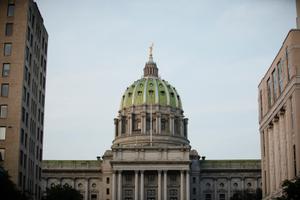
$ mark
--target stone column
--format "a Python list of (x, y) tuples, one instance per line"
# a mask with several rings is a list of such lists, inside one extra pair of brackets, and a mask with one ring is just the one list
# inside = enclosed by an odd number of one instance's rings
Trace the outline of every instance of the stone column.
[(186, 200), (190, 200), (190, 178), (189, 171), (186, 171)]
[(160, 113), (156, 113), (156, 132), (157, 134), (161, 134), (161, 114)]
[(133, 117), (132, 119), (132, 114), (129, 114), (128, 117), (128, 134), (131, 135), (132, 135), (132, 125), (133, 121), (132, 123)]
[(279, 122), (278, 124), (279, 119), (278, 116), (275, 116), (273, 120), (273, 126), (274, 144), (274, 157), (275, 163), (274, 161), (275, 177), (275, 189), (279, 188), (280, 186), (280, 179), (281, 181), (280, 174), (280, 151), (279, 134)]
[(167, 172), (165, 169), (164, 174), (164, 196), (163, 200), (167, 200)]
[(270, 158), (269, 149), (269, 136), (268, 136), (269, 134), (268, 129), (265, 129), (264, 132), (265, 149), (265, 166), (266, 172), (265, 177), (266, 181), (265, 179), (266, 187), (266, 194), (269, 194), (270, 188), (270, 177), (269, 172), (270, 174), (270, 167), (269, 169), (270, 161), (269, 163)]
[(142, 112), (144, 113), (141, 113), (141, 134), (146, 134), (146, 113)]
[(270, 158), (269, 167), (270, 175), (269, 173), (270, 181), (270, 193), (272, 193), (275, 189), (275, 175), (274, 170), (275, 172), (274, 167), (274, 149), (273, 151), (274, 147), (273, 134), (273, 124), (270, 124), (268, 128), (269, 144), (269, 154)]
[(118, 131), (119, 127), (118, 129), (119, 123), (118, 125), (119, 122), (117, 118), (114, 119), (115, 131), (115, 137), (119, 136), (118, 135)]
[(174, 116), (172, 115), (170, 115), (169, 120), (170, 130), (170, 134), (173, 135), (174, 135)]
[(186, 138), (188, 138), (188, 118), (184, 118), (184, 131), (186, 131)]
[(214, 199), (217, 200), (218, 199), (217, 194), (217, 180), (215, 177), (214, 182)]
[(162, 171), (158, 170), (158, 200), (161, 200), (161, 172)]
[(231, 178), (228, 178), (228, 184), (227, 182), (228, 186), (228, 198), (226, 199), (230, 199), (231, 195)]
[(135, 196), (134, 200), (138, 200), (138, 172), (136, 169), (135, 174)]
[[(285, 121), (287, 130), (286, 131), (286, 135), (287, 139), (286, 143), (287, 149), (287, 165), (288, 179), (292, 179), (293, 177), (293, 170), (292, 151), (293, 153), (292, 146), (292, 136), (291, 115), (291, 105), (287, 107), (287, 112)], [(289, 102), (291, 103), (290, 100)]]
[(280, 155), (281, 159), (281, 168), (280, 166), (281, 172), (281, 181), (283, 181), (288, 178), (287, 175), (287, 153), (286, 148), (287, 150), (286, 143), (286, 134), (285, 117), (285, 110), (281, 110), (280, 113), (279, 117), (280, 129), (280, 146), (281, 151)]
[(114, 170), (112, 173), (112, 200), (117, 200), (116, 197), (116, 187), (115, 189), (116, 183), (116, 173)]
[(85, 199), (88, 200), (89, 198), (89, 179), (86, 179), (86, 186)]
[(121, 115), (119, 118), (119, 122), (118, 125), (119, 123), (118, 136), (120, 136), (122, 135), (122, 120), (123, 122), (122, 117)]
[(141, 196), (140, 200), (144, 200), (144, 171), (140, 171), (141, 178), (140, 187), (140, 192)]
[(119, 170), (118, 177), (118, 200), (122, 200), (122, 172), (123, 171)]
[(185, 171), (181, 170), (180, 177), (180, 200), (184, 200), (184, 172)]
[(184, 122), (183, 118), (180, 118), (180, 136), (184, 137)]
[(245, 190), (245, 184), (244, 177), (242, 177), (241, 180), (242, 188), (241, 186), (242, 190)]

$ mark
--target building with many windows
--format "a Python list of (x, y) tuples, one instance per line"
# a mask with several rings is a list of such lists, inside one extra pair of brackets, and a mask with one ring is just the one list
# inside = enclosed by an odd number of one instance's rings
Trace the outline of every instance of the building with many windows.
[(144, 68), (144, 76), (127, 87), (121, 99), (121, 103), (117, 117), (114, 121), (115, 128), (114, 139), (111, 149), (106, 151), (102, 158), (94, 161), (57, 161), (53, 160), (43, 161), (43, 190), (58, 184), (68, 184), (80, 191), (85, 200), (185, 200), (228, 200), (236, 191), (246, 189), (251, 192), (255, 192), (257, 188), (261, 188), (261, 177), (260, 160), (205, 160), (205, 157), (200, 158), (196, 150), (192, 150), (188, 138), (188, 120), (184, 115), (181, 99), (176, 89), (166, 81), (158, 76), (158, 69), (156, 64), (153, 60), (151, 46), (149, 59)]
[[(281, 195), (281, 185), (283, 181), (287, 179), (291, 180), (300, 175), (300, 88), (300, 41), (299, 18), (298, 16), (298, 29), (294, 29), (290, 30), (273, 62), (259, 84), (259, 118), (261, 142), (263, 192), (264, 199), (269, 199)], [(297, 11), (299, 17), (300, 15), (300, 2), (297, 0)]]
[(36, 3), (31, 0), (4, 0), (0, 2), (0, 89), (0, 161), (20, 190), (24, 191), (35, 199), (39, 199), (41, 195), (41, 170), (43, 147), (43, 130), (45, 94), (46, 71), (48, 34), (43, 24), (43, 19), (39, 11)]

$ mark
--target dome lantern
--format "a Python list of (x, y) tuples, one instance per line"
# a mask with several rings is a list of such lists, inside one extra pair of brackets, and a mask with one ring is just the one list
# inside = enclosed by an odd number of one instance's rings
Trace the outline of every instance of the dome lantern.
[(144, 77), (158, 77), (158, 69), (156, 64), (153, 60), (153, 42), (152, 44), (149, 48), (149, 59), (147, 63), (145, 64), (144, 71)]

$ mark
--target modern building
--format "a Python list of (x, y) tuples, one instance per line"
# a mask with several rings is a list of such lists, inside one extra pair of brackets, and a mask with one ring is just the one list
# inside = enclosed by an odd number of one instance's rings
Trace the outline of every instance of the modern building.
[(121, 99), (121, 103), (117, 117), (114, 121), (114, 138), (111, 150), (107, 150), (102, 158), (95, 161), (43, 161), (43, 190), (57, 184), (68, 184), (80, 191), (86, 200), (169, 200), (229, 200), (231, 195), (237, 190), (248, 189), (252, 192), (261, 187), (260, 160), (217, 160), (217, 161), (201, 159), (196, 150), (192, 150), (188, 138), (188, 120), (184, 115), (181, 98), (175, 88), (166, 81), (158, 76), (158, 69), (156, 64), (153, 60), (151, 46), (149, 59), (144, 68), (144, 76), (127, 87)]
[(36, 3), (31, 0), (2, 0), (0, 4), (0, 67), (1, 71), (0, 80), (0, 161), (20, 190), (24, 191), (34, 199), (38, 199), (41, 195), (41, 170), (43, 147), (43, 130), (45, 93), (46, 71), (48, 34), (43, 24), (43, 19), (39, 11)]
[[(299, 18), (297, 16), (298, 28), (290, 30), (274, 60), (259, 84), (259, 118), (261, 142), (263, 192), (264, 199), (269, 199), (281, 195), (281, 184), (286, 179), (291, 180), (300, 175), (300, 78), (300, 41)], [(297, 10), (298, 16), (300, 16), (300, 2), (297, 0)]]

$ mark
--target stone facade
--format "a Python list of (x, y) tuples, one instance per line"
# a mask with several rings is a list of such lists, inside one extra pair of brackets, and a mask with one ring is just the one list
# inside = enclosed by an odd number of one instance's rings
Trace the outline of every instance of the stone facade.
[(262, 168), (263, 186), (263, 192), (265, 200), (277, 196), (281, 194), (281, 184), (286, 179), (292, 179), (300, 175), (300, 106), (300, 78), (300, 29), (290, 30), (282, 46), (270, 67), (259, 85), (259, 117), (261, 141)]
[(43, 19), (39, 11), (36, 3), (32, 0), (4, 0), (0, 2), (0, 68), (0, 131), (0, 162), (8, 172), (12, 180), (20, 190), (26, 193), (34, 199), (40, 199), (41, 193), (41, 187), (40, 187), (43, 146), (43, 136), (45, 95), (46, 73), (48, 35), (43, 23)]
[[(121, 191), (122, 197), (121, 199), (158, 199), (158, 194), (162, 194), (161, 199), (185, 199), (188, 194), (190, 200), (229, 200), (229, 197), (233, 195), (235, 191), (247, 189), (248, 191), (255, 192), (257, 188), (261, 188), (261, 175), (260, 160), (200, 160), (191, 153), (190, 157), (191, 161), (190, 167), (187, 171), (181, 170), (169, 170), (167, 171), (162, 168), (156, 169), (152, 168), (148, 170), (147, 168), (138, 169), (133, 167), (129, 169), (124, 168), (118, 171), (113, 174), (109, 163), (112, 158), (112, 152), (108, 150), (101, 160), (79, 161), (43, 161), (43, 177), (42, 181), (44, 190), (58, 184), (62, 185), (67, 184), (80, 191), (85, 200), (104, 200), (116, 198), (118, 194), (112, 192), (113, 183), (119, 182), (120, 173), (122, 175), (121, 179), (122, 185)], [(190, 185), (188, 192), (184, 191), (181, 193), (181, 185)], [(168, 190), (164, 190), (164, 179), (166, 179)], [(134, 193), (137, 188), (138, 194)], [(144, 198), (139, 195), (144, 194)], [(182, 198), (180, 194), (184, 194)], [(135, 166), (135, 163), (130, 164)], [(140, 189), (143, 188), (144, 192)]]
[(45, 161), (43, 168), (43, 178), (44, 188), (57, 184), (68, 184), (80, 190), (86, 200), (168, 200), (228, 200), (235, 190), (248, 188), (254, 190), (260, 187), (260, 161), (211, 161), (201, 160), (197, 152), (191, 148), (188, 138), (188, 119), (184, 117), (180, 96), (174, 87), (158, 76), (158, 68), (153, 60), (151, 47), (149, 59), (144, 68), (144, 77), (136, 81), (127, 88), (121, 100), (121, 105), (117, 117), (114, 121), (115, 127), (114, 139), (111, 150), (106, 151), (101, 160), (95, 161)]

